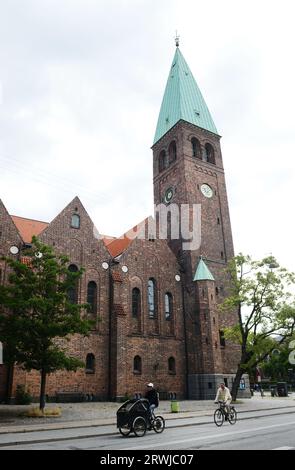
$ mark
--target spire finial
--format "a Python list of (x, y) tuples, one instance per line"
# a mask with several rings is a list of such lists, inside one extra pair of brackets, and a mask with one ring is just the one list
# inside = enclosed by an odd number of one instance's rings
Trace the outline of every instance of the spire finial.
[(175, 41), (176, 47), (179, 47), (179, 42), (180, 36), (178, 34), (177, 29), (176, 32)]

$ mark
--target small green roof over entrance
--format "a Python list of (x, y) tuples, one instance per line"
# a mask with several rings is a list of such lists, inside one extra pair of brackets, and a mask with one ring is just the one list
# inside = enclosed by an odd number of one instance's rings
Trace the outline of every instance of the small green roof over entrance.
[(156, 131), (154, 139), (154, 144), (170, 129), (181, 119), (216, 134), (218, 133), (205, 101), (191, 72), (185, 60), (177, 46), (166, 86), (158, 120)]
[(212, 274), (209, 269), (201, 257), (193, 280), (196, 281), (210, 280), (213, 281), (215, 280)]

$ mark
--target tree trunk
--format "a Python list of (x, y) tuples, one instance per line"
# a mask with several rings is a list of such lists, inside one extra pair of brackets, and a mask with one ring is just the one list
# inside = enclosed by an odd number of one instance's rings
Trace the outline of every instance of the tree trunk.
[(46, 383), (46, 372), (43, 368), (41, 371), (41, 379), (40, 396), (40, 409), (43, 413), (44, 410), (46, 401), (45, 401)]
[(12, 395), (13, 379), (14, 373), (14, 363), (10, 363), (12, 364), (7, 364), (7, 371), (6, 390), (5, 403), (8, 404), (10, 404)]
[(231, 392), (233, 402), (234, 401), (235, 401), (237, 397), (240, 381), (244, 372), (244, 370), (243, 369), (239, 367), (236, 373), (236, 375), (234, 379)]

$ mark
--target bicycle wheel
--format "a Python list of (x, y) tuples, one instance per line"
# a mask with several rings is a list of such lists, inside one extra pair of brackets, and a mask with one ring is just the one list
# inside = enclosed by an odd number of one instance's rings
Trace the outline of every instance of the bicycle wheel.
[(145, 435), (147, 429), (147, 425), (146, 421), (143, 417), (139, 416), (134, 419), (132, 428), (134, 433), (137, 437), (141, 437)]
[(127, 436), (130, 434), (131, 430), (130, 426), (129, 428), (128, 425), (123, 425), (125, 426), (119, 427), (119, 431), (122, 435), (126, 437)]
[(156, 416), (154, 420), (153, 421), (153, 428), (156, 433), (162, 433), (164, 431), (165, 427), (165, 421), (163, 417), (161, 416)]
[(228, 416), (228, 420), (231, 425), (234, 425), (236, 423), (237, 419), (237, 413), (234, 407), (231, 407), (230, 410), (230, 412)]
[(224, 414), (221, 409), (216, 409), (214, 413), (214, 420), (215, 424), (219, 427), (222, 426), (222, 425), (224, 421)]

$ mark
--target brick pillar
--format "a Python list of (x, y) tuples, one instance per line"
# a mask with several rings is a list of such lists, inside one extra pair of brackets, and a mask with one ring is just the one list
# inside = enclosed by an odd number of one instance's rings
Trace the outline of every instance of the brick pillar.
[(222, 372), (222, 364), (220, 343), (219, 334), (219, 326), (217, 306), (215, 296), (215, 282), (210, 280), (204, 280), (202, 281), (197, 281), (197, 285), (199, 302), (199, 313), (200, 337), (202, 352), (202, 373), (209, 374), (207, 373), (214, 374)]
[(111, 314), (110, 331), (110, 396), (111, 400), (119, 400), (126, 395), (127, 387), (127, 383), (126, 379), (128, 366), (126, 362), (127, 352), (126, 336), (127, 336), (126, 312), (123, 305), (122, 298), (123, 279), (121, 274), (118, 270), (114, 270), (111, 274), (112, 292)]

